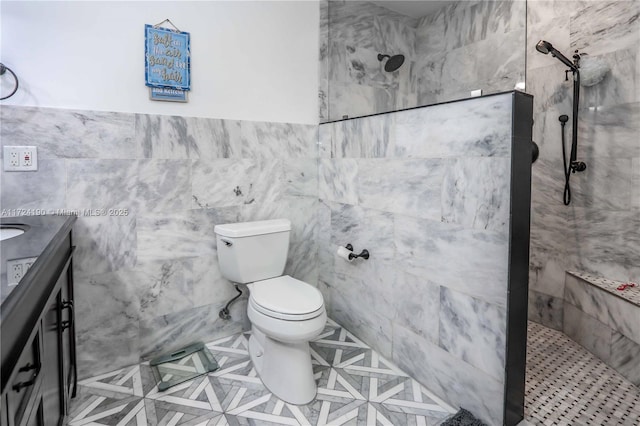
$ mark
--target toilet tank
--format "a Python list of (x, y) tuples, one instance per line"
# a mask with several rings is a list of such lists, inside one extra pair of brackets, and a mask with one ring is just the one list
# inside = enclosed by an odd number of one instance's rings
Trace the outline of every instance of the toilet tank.
[(227, 279), (236, 283), (249, 283), (270, 278), (282, 276), (287, 260), (291, 222), (287, 219), (272, 220), (215, 225), (214, 230), (216, 235), (218, 260), (222, 275)]

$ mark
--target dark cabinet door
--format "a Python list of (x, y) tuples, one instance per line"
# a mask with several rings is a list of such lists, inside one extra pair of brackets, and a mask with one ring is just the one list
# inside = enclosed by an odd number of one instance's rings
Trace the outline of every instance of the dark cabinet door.
[(43, 321), (44, 351), (44, 366), (47, 373), (43, 390), (45, 425), (60, 425), (68, 411), (68, 403), (70, 395), (75, 390), (75, 355), (73, 294), (71, 270), (71, 258), (69, 258), (57, 280), (55, 288), (58, 289), (49, 300)]
[[(73, 299), (72, 270), (71, 264), (69, 264), (62, 273), (57, 284), (60, 286), (61, 296), (61, 340), (62, 362), (62, 368), (64, 392), (64, 401), (68, 403), (70, 397), (75, 396), (76, 376), (75, 343), (75, 321)], [(65, 407), (65, 413), (69, 411)]]
[(43, 404), (43, 400), (41, 396), (36, 400), (36, 405), (27, 420), (24, 424), (26, 426), (45, 426), (44, 417)]
[(62, 389), (64, 384), (62, 371), (61, 367), (63, 362), (62, 357), (62, 342), (61, 323), (62, 311), (61, 307), (62, 299), (61, 290), (56, 290), (49, 299), (45, 310), (42, 322), (43, 344), (43, 356), (42, 365), (44, 372), (44, 382), (42, 388), (43, 409), (46, 425), (60, 425), (64, 416), (64, 401)]
[(38, 328), (30, 335), (29, 343), (23, 351), (18, 361), (17, 366), (11, 375), (8, 388), (2, 400), (2, 425), (13, 426), (24, 424), (33, 408), (34, 402), (39, 394), (44, 373), (42, 366), (41, 337)]

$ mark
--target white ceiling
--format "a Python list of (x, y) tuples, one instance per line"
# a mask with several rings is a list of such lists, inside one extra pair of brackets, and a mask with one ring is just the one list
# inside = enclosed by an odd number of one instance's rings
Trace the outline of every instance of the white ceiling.
[(379, 1), (371, 1), (375, 4), (413, 18), (418, 18), (429, 14), (451, 3), (451, 0), (447, 1), (431, 0), (383, 0)]

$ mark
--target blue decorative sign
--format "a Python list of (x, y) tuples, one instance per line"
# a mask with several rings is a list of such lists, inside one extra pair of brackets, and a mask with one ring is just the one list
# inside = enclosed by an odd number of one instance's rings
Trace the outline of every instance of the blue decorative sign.
[(147, 24), (145, 28), (145, 82), (148, 87), (158, 87), (182, 90), (186, 91), (190, 90), (190, 33), (163, 28)]

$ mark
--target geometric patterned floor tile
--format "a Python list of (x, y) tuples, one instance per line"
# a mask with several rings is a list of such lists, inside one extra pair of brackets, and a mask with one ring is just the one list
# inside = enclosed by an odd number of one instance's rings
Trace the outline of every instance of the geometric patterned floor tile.
[[(217, 425), (221, 426), (250, 425), (398, 425), (427, 426), (436, 425), (456, 411), (374, 351), (352, 334), (329, 319), (324, 331), (310, 346), (314, 375), (318, 384), (318, 394), (312, 403), (300, 406), (289, 404), (274, 396), (262, 383), (250, 359), (248, 348), (250, 333), (241, 333), (205, 344), (220, 365), (218, 370), (174, 386), (164, 391), (159, 391), (149, 364), (145, 363), (81, 381), (77, 397), (72, 402), (69, 425)], [(175, 368), (189, 368), (188, 361), (184, 359)]]
[[(76, 397), (73, 401), (69, 416), (69, 425), (74, 426), (89, 425), (126, 425), (133, 424), (146, 426), (148, 423), (144, 415), (144, 399), (142, 398), (123, 393), (121, 394), (109, 391), (91, 389), (80, 386)], [(141, 410), (143, 414), (139, 414)]]
[(183, 404), (176, 404), (155, 400), (145, 399), (145, 406), (148, 424), (157, 425), (181, 425), (216, 424), (224, 424), (226, 420), (223, 413), (218, 411), (208, 410)]
[(141, 397), (143, 396), (142, 381), (140, 371), (140, 366), (137, 365), (132, 367), (122, 369), (90, 378), (79, 382), (79, 384), (90, 388), (108, 390), (113, 392), (129, 394)]
[(168, 410), (171, 406), (174, 411), (188, 412), (197, 415), (206, 415), (213, 411), (219, 413), (223, 412), (219, 399), (208, 376), (202, 376), (174, 386), (164, 391), (159, 391), (156, 386), (144, 397), (151, 402), (157, 402), (157, 407), (163, 407)]
[(525, 418), (534, 425), (582, 426), (593, 425), (613, 425), (636, 426), (640, 425), (640, 390), (618, 373), (563, 333), (529, 321), (528, 331), (527, 362), (525, 396)]

